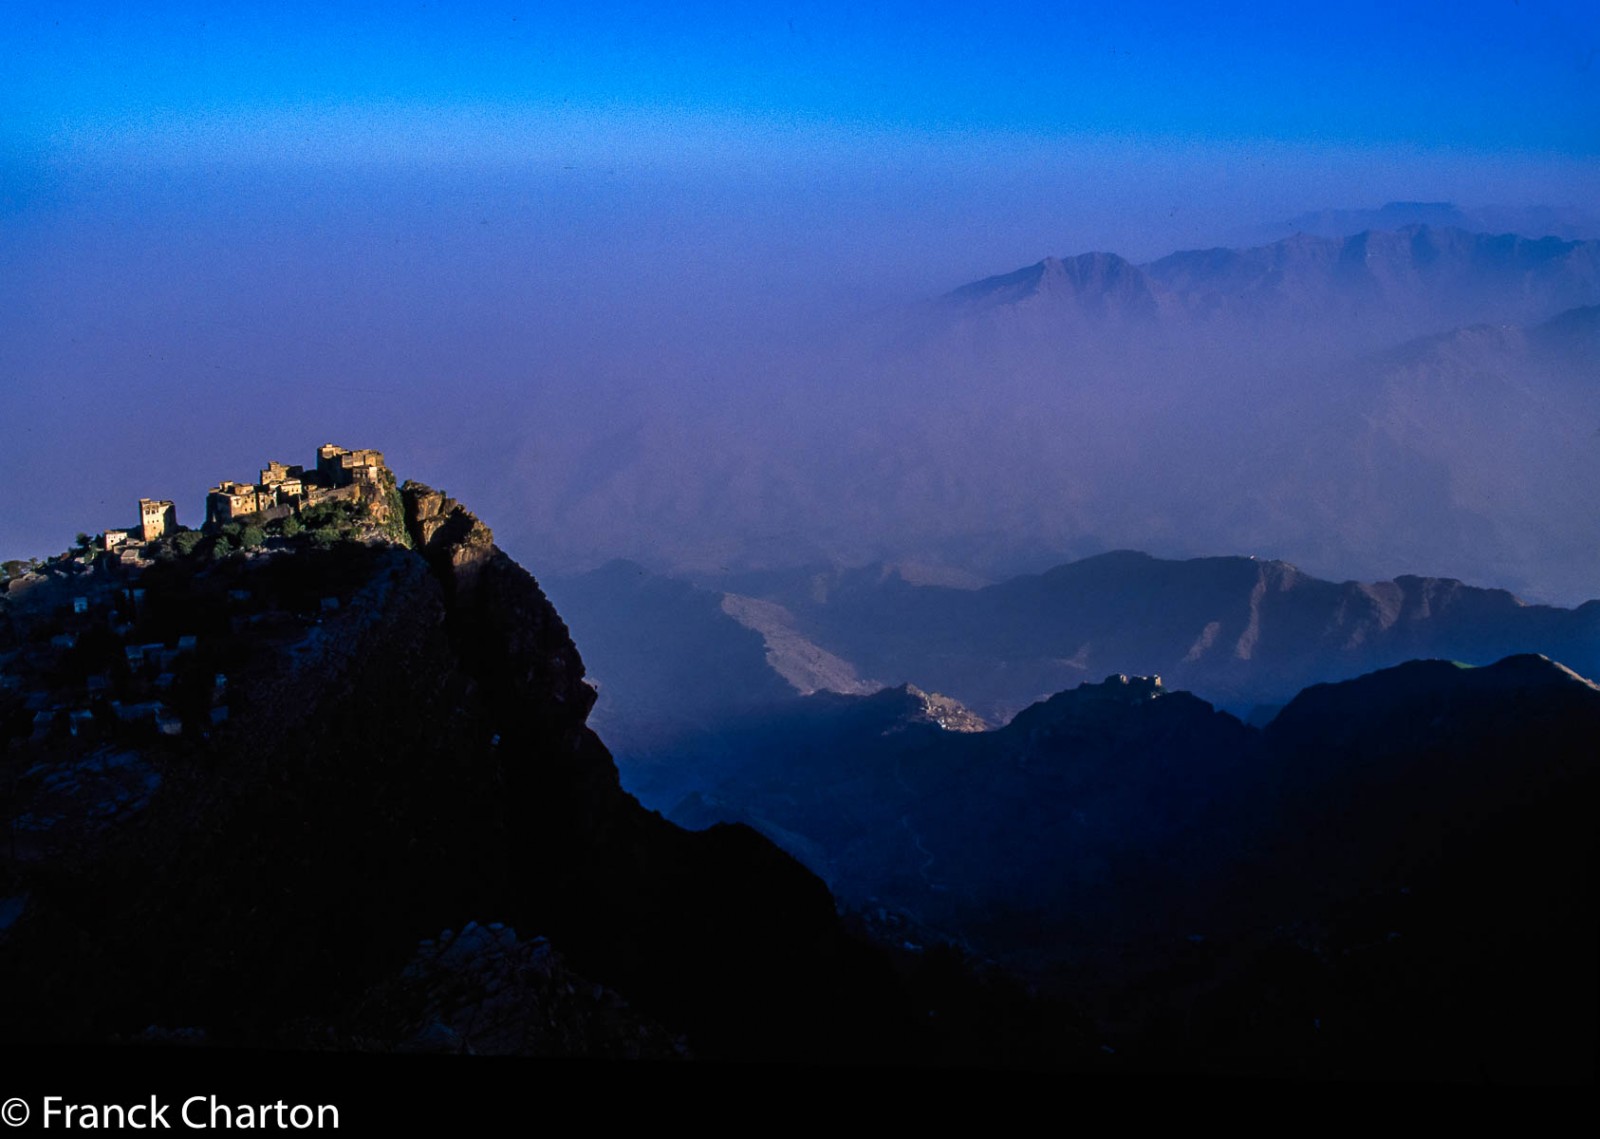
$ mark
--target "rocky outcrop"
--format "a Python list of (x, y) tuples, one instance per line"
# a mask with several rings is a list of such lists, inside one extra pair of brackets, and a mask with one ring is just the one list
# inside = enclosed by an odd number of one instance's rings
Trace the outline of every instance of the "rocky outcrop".
[(441, 580), (457, 598), (471, 593), (480, 568), (495, 552), (492, 531), (458, 502), (421, 484), (409, 481), (401, 487), (405, 526), (414, 545), (433, 565)]
[(916, 721), (933, 724), (946, 731), (971, 733), (984, 731), (990, 726), (955, 699), (936, 693), (926, 692), (912, 685), (905, 685), (902, 690), (916, 702), (918, 710), (915, 715)]
[[(839, 1059), (913, 1055), (918, 1032), (887, 964), (842, 928), (824, 884), (753, 830), (735, 825), (689, 834), (642, 808), (621, 789), (610, 755), (584, 721), (595, 695), (566, 628), (531, 576), (494, 546), (491, 531), (460, 504), (415, 483), (405, 486), (406, 529), (414, 549), (376, 537), (322, 549), (293, 542), (255, 556), (152, 568), (144, 578), (148, 611), (207, 621), (199, 646), (227, 660), (228, 719), (202, 733), (150, 738), (114, 770), (136, 773), (144, 798), (102, 818), (92, 810), (107, 777), (73, 740), (14, 744), (1, 753), (11, 827), (55, 810), (53, 838), (0, 862), (0, 898), (23, 899), (0, 938), (0, 1033), (12, 1040), (126, 1040), (150, 1025), (184, 1025), (214, 1044), (317, 1046), (374, 1035), (405, 1041), (403, 1017), (376, 1026), (361, 1020), (363, 994), (434, 976), (410, 1010), (476, 1049), (613, 1051), (615, 1021), (645, 1026), (641, 1055), (675, 1050), (680, 1035), (698, 1056)], [(458, 1020), (499, 972), (539, 966), (522, 940), (459, 972), (447, 961), (414, 958), (419, 941), (476, 920), (550, 939), (573, 975), (623, 996), (632, 1011), (617, 1021), (608, 997), (555, 1007), (556, 1027), (530, 1045), (460, 1034)], [(502, 1007), (549, 1010), (556, 970)]]

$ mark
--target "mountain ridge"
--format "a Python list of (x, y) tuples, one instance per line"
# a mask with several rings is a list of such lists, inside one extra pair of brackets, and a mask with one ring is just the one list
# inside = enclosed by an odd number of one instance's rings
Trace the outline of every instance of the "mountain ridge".
[[(944, 302), (962, 306), (1006, 307), (1050, 297), (1087, 317), (1154, 317), (1182, 313), (1197, 320), (1258, 316), (1273, 308), (1309, 313), (1332, 298), (1331, 286), (1366, 290), (1360, 312), (1380, 301), (1391, 306), (1426, 282), (1431, 289), (1468, 290), (1455, 303), (1473, 299), (1490, 287), (1481, 278), (1486, 273), (1517, 300), (1514, 311), (1493, 313), (1495, 319), (1543, 319), (1562, 309), (1595, 303), (1600, 294), (1600, 241), (1481, 234), (1455, 228), (1413, 225), (1394, 230), (1369, 229), (1342, 239), (1303, 234), (1244, 249), (1224, 247), (1181, 251), (1138, 265), (1106, 251), (1061, 258), (1048, 257), (1028, 267), (966, 284), (945, 295)], [(1478, 276), (1469, 287), (1460, 280), (1469, 269)]]
[(1600, 688), (1546, 657), (1526, 653), (1477, 668), (1424, 659), (1304, 690), (1263, 730), (1153, 678), (1116, 675), (1049, 696), (997, 730), (966, 736), (907, 721), (898, 698), (819, 695), (797, 700), (787, 713), (741, 724), (724, 752), (702, 765), (699, 785), (671, 812), (687, 822), (746, 821), (824, 868), (839, 895), (902, 913), (906, 926), (957, 938), (975, 954), (993, 956), (1146, 1047), (1158, 1038), (1197, 1070), (1314, 1071), (1456, 1080), (1465, 1071), (1511, 1079), (1584, 1079), (1595, 1054), (1593, 832), (1584, 822), (1597, 794), (1593, 733), (1600, 729)]
[[(616, 675), (617, 685), (603, 685), (602, 717), (627, 765), (670, 740), (672, 716), (686, 735), (712, 729), (721, 720), (822, 686), (823, 674), (775, 670), (772, 649), (732, 648), (748, 631), (721, 598), (758, 598), (786, 639), (836, 662), (831, 674), (852, 689), (911, 684), (952, 697), (989, 724), (1003, 724), (1025, 706), (1097, 674), (1156, 675), (1244, 716), (1283, 704), (1307, 685), (1347, 678), (1417, 657), (1441, 657), (1485, 664), (1519, 652), (1541, 652), (1589, 676), (1600, 675), (1600, 599), (1570, 609), (1524, 602), (1509, 591), (1467, 585), (1457, 579), (1401, 574), (1387, 581), (1331, 581), (1308, 574), (1287, 562), (1238, 556), (1169, 560), (1127, 550), (1112, 551), (978, 588), (914, 585), (884, 567), (802, 569), (712, 577), (673, 586), (671, 639), (653, 639), (664, 618), (617, 600), (601, 576), (552, 579), (552, 588), (588, 644), (602, 676)], [(668, 675), (647, 667), (668, 654), (678, 663)]]

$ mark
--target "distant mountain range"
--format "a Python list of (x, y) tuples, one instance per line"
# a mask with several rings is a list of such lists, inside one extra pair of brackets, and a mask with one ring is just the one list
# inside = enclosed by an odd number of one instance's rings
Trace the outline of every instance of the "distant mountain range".
[(1303, 233), (1255, 248), (1185, 251), (1139, 266), (1105, 251), (1044, 260), (1030, 267), (964, 286), (945, 299), (962, 320), (1005, 317), (1013, 332), (1046, 336), (1068, 330), (1077, 338), (1091, 328), (1102, 334), (1161, 328), (1178, 337), (1185, 325), (1212, 331), (1255, 330), (1276, 338), (1290, 332), (1334, 340), (1347, 352), (1477, 322), (1519, 323), (1542, 320), (1565, 309), (1600, 302), (1600, 242), (1483, 234), (1452, 227), (1410, 225), (1392, 231), (1371, 229), (1349, 236), (1327, 237)]
[(709, 590), (651, 575), (637, 565), (617, 563), (584, 576), (552, 579), (548, 585), (582, 642), (601, 691), (595, 721), (626, 762), (753, 710), (820, 689), (862, 694), (887, 685), (912, 684), (953, 697), (994, 725), (1037, 700), (1107, 673), (1154, 675), (1248, 717), (1260, 705), (1264, 716), (1310, 684), (1342, 680), (1414, 658), (1442, 658), (1483, 665), (1515, 653), (1539, 652), (1600, 677), (1600, 600), (1572, 609), (1527, 605), (1505, 591), (1475, 588), (1454, 580), (1407, 577), (1373, 583), (1323, 581), (1281, 562), (1239, 557), (1168, 560), (1116, 551), (978, 589), (912, 584), (891, 566), (776, 571), (729, 576)]
[(1259, 247), (1181, 252), (1141, 266), (1107, 252), (1051, 259), (961, 288), (843, 346), (820, 339), (811, 357), (754, 369), (733, 393), (640, 390), (633, 419), (584, 415), (589, 428), (518, 444), (504, 457), (500, 512), (522, 527), (511, 543), (580, 569), (601, 553), (698, 574), (727, 568), (914, 560), (992, 579), (1109, 549), (1143, 549), (1169, 556), (1245, 552), (1287, 560), (1323, 577), (1453, 576), (1568, 605), (1596, 595), (1600, 516), (1584, 499), (1600, 475), (1600, 242), (1476, 234), (1453, 228), (1416, 226), (1337, 239), (1302, 235)]
[(1414, 576), (1370, 583), (1321, 581), (1281, 562), (1240, 557), (1165, 560), (1121, 550), (975, 589), (930, 583), (889, 565), (743, 572), (688, 586), (625, 563), (550, 583), (600, 685), (594, 720), (616, 749), (624, 783), (644, 802), (689, 829), (738, 822), (757, 829), (819, 874), (870, 929), (917, 958), (947, 941), (1019, 973), (1038, 991), (1076, 1011), (1119, 1056), (1185, 1071), (1412, 1079), (1588, 1080), (1597, 1051), (1592, 827), (1600, 689), (1574, 669), (1600, 676), (1600, 600), (1570, 610), (1525, 604), (1507, 592)]
[[(897, 914), (909, 937), (948, 936), (1001, 961), (1157, 1052), (1167, 1049), (1195, 1069), (1291, 1072), (1406, 1073), (1410, 1078), (1589, 1079), (1595, 1051), (1593, 832), (1585, 812), (1594, 799), (1600, 690), (1544, 657), (1516, 656), (1484, 668), (1420, 661), (1300, 693), (1263, 732), (1154, 681), (1120, 676), (1052, 696), (993, 733), (941, 731), (913, 692), (808, 697), (784, 713), (745, 719), (716, 756), (695, 753), (692, 776), (700, 783), (670, 813), (687, 826), (739, 820), (760, 828), (824, 875), (843, 900)], [(687, 754), (662, 765), (662, 777), (691, 763)]]

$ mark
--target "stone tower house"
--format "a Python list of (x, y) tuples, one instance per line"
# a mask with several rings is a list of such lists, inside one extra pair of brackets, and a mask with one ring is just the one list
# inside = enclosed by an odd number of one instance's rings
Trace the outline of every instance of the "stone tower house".
[(156, 500), (142, 498), (139, 500), (142, 541), (151, 542), (177, 530), (177, 522), (174, 502), (169, 500)]

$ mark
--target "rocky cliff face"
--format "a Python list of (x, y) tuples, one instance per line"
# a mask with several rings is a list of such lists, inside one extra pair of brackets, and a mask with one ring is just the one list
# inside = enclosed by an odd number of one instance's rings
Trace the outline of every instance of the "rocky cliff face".
[[(690, 834), (646, 811), (621, 789), (609, 753), (584, 722), (594, 697), (566, 628), (531, 576), (495, 547), (489, 529), (458, 503), (415, 483), (402, 495), (412, 548), (374, 538), (318, 550), (289, 542), (213, 564), (151, 569), (139, 604), (178, 623), (208, 612), (197, 651), (228, 659), (229, 718), (205, 730), (122, 738), (14, 739), (0, 755), (12, 841), (0, 872), (6, 927), (0, 931), (0, 1033), (10, 1040), (128, 1040), (149, 1029), (230, 1044), (381, 1047), (445, 1041), (486, 975), (517, 969), (528, 984), (505, 1005), (542, 1008), (575, 977), (612, 995), (556, 1010), (560, 1028), (520, 1048), (506, 1031), (480, 1043), (485, 1050), (641, 1054), (845, 1059), (911, 1055), (912, 1037), (889, 966), (842, 929), (824, 884), (752, 830), (732, 825)], [(416, 947), (476, 921), (519, 931), (455, 969)], [(526, 944), (542, 936), (560, 955), (559, 986), (529, 979)]]

